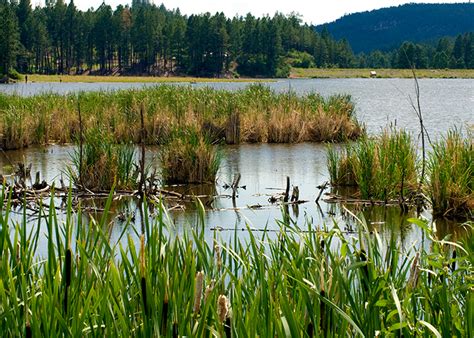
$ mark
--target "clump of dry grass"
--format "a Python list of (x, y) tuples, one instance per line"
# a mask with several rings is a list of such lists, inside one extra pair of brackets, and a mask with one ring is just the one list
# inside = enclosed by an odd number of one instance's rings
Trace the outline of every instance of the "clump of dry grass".
[(92, 92), (66, 95), (46, 94), (30, 97), (0, 95), (0, 131), (4, 148), (13, 149), (35, 144), (42, 144), (50, 141), (59, 142), (72, 142), (78, 131), (78, 103), (81, 108), (84, 129), (93, 128), (97, 121), (101, 122), (104, 129), (111, 133), (115, 143), (138, 143), (140, 139), (140, 108), (143, 104), (146, 113), (145, 120), (146, 144), (162, 144), (167, 142), (172, 130), (190, 128), (216, 139), (224, 139), (226, 143), (233, 144), (244, 142), (299, 142), (342, 141), (356, 138), (364, 133), (354, 114), (354, 107), (349, 96), (334, 96), (326, 99), (316, 94), (298, 96), (293, 93), (277, 93), (262, 85), (252, 85), (242, 90), (230, 91), (180, 86), (161, 85), (156, 87), (139, 90), (128, 90), (113, 92)]

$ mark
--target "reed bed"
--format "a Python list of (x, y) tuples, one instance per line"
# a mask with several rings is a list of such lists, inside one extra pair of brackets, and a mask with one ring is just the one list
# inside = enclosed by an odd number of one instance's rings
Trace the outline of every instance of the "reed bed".
[(406, 131), (391, 129), (385, 131), (380, 135), (373, 138), (364, 137), (354, 143), (346, 145), (339, 151), (330, 146), (327, 154), (328, 168), (332, 186), (356, 186), (360, 198), (386, 201), (390, 199), (399, 198), (403, 199), (415, 191), (417, 186), (416, 151), (410, 136)]
[[(258, 83), (237, 91), (216, 90), (209, 88), (193, 88), (189, 86), (163, 85), (145, 89), (108, 92), (91, 92), (65, 95), (45, 94), (29, 97), (0, 95), (0, 145), (4, 149), (13, 149), (35, 144), (42, 144), (50, 142), (71, 142), (77, 133), (79, 126), (77, 108), (79, 102), (83, 116), (84, 129), (92, 128), (99, 120), (113, 135), (115, 143), (140, 142), (140, 110), (143, 105), (145, 113), (146, 144), (165, 144), (173, 130), (190, 127), (204, 134), (210, 130), (214, 131), (213, 135), (223, 139), (228, 143), (251, 142), (301, 142), (340, 141), (357, 138), (365, 132), (355, 117), (354, 106), (349, 96), (334, 96), (326, 99), (314, 93), (300, 97), (292, 93), (277, 93)], [(293, 124), (296, 117), (299, 125)]]
[[(345, 237), (335, 224), (330, 232), (316, 231), (311, 223), (300, 228), (290, 222), (282, 222), (280, 231), (274, 238), (265, 232), (258, 238), (249, 228), (246, 241), (239, 240), (236, 233), (232, 242), (226, 243), (216, 238), (211, 244), (204, 239), (204, 210), (201, 204), (199, 220), (195, 227), (177, 236), (173, 225), (160, 203), (156, 205), (156, 217), (150, 222), (145, 202), (143, 232), (138, 232), (132, 224), (127, 224), (118, 238), (111, 243), (107, 217), (88, 222), (80, 210), (73, 214), (70, 200), (64, 223), (60, 222), (52, 198), (49, 208), (40, 212), (44, 222), (28, 222), (26, 216), (18, 221), (12, 221), (7, 190), (0, 195), (0, 331), (7, 336), (42, 336), (51, 334), (73, 336), (250, 336), (254, 337), (297, 336), (421, 336), (468, 337), (473, 330), (473, 239), (470, 231), (463, 242), (455, 243), (437, 237), (424, 221), (413, 219), (412, 223), (421, 227), (432, 243), (430, 250), (411, 248), (408, 252), (400, 250), (394, 239), (384, 244), (375, 230), (372, 235), (363, 221), (358, 224), (358, 234), (354, 237)], [(43, 257), (38, 257), (40, 238), (46, 238), (46, 252)], [(111, 196), (106, 207), (106, 213), (112, 200)]]
[(456, 216), (463, 215), (469, 217), (473, 216), (472, 211), (474, 207), (474, 162), (472, 136), (470, 132), (464, 138), (460, 130), (450, 130), (445, 138), (433, 145), (433, 149), (429, 157), (428, 165), (429, 177), (428, 188), (434, 214), (438, 216)]

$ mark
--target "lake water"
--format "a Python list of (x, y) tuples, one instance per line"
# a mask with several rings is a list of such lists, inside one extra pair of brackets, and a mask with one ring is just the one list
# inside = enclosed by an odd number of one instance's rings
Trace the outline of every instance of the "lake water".
[[(284, 190), (287, 176), (291, 178), (291, 184), (299, 187), (301, 199), (309, 202), (287, 209), (289, 216), (301, 225), (310, 219), (313, 229), (332, 228), (334, 220), (347, 230), (354, 226), (354, 222), (347, 210), (340, 206), (323, 202), (318, 205), (314, 202), (319, 191), (316, 187), (329, 179), (326, 167), (325, 146), (318, 144), (299, 144), (285, 145), (257, 144), (228, 146), (222, 148), (223, 160), (215, 187), (170, 187), (191, 194), (210, 194), (216, 196), (205, 216), (207, 230), (206, 238), (211, 241), (217, 228), (222, 239), (230, 239), (235, 232), (245, 237), (246, 223), (258, 232), (264, 229), (275, 230), (279, 228), (277, 220), (282, 220), (282, 205), (272, 205), (268, 200), (270, 196)], [(299, 94), (316, 91), (325, 96), (342, 93), (351, 94), (355, 102), (358, 118), (366, 124), (369, 134), (377, 133), (390, 123), (394, 123), (413, 132), (416, 137), (418, 130), (418, 122), (410, 102), (410, 96), (415, 100), (413, 79), (312, 79), (308, 80), (285, 80), (267, 83), (273, 90), (284, 92), (292, 89)], [(427, 129), (432, 139), (437, 139), (453, 126), (472, 126), (474, 122), (474, 80), (444, 79), (420, 79), (419, 83), (421, 92), (421, 104)], [(50, 146), (46, 148), (35, 147), (0, 154), (0, 172), (6, 172), (11, 163), (22, 161), (33, 164), (32, 174), (39, 170), (48, 182), (59, 182), (59, 178), (70, 161), (70, 154), (73, 150), (73, 146)], [(407, 218), (417, 216), (414, 211), (402, 216), (398, 207), (390, 208), (372, 207), (365, 210), (363, 214), (370, 226), (380, 231), (382, 237), (388, 238), (394, 231), (404, 247), (421, 241), (421, 233), (417, 227), (408, 223)], [(110, 90), (145, 87), (152, 84), (118, 83), (54, 83), (46, 84), (32, 83), (0, 86), (0, 91), (25, 95), (32, 95), (47, 91), (61, 93), (94, 90)], [(186, 204), (186, 211), (176, 210), (170, 212), (170, 218), (178, 231), (197, 224), (197, 214), (192, 204)], [(247, 189), (240, 189), (234, 202), (229, 196), (232, 192), (223, 188), (224, 184), (231, 184), (234, 177), (239, 172), (241, 176), (240, 185), (244, 185)], [(191, 86), (199, 87), (208, 85), (220, 89), (233, 90), (244, 87), (249, 83), (198, 83)], [(147, 163), (159, 168), (157, 157), (160, 148), (147, 148)], [(437, 221), (436, 225), (441, 234), (456, 232), (456, 226), (449, 222)], [(135, 212), (133, 202), (118, 205), (117, 212)], [(112, 238), (120, 233), (120, 221), (116, 219)], [(348, 206), (351, 211), (359, 212), (360, 208)], [(429, 212), (424, 212), (423, 217), (430, 218)]]

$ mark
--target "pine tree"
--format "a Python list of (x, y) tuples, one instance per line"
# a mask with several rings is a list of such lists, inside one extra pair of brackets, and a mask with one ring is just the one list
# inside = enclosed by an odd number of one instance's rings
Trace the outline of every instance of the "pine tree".
[(0, 74), (8, 74), (16, 64), (16, 57), (18, 53), (20, 44), (19, 37), (20, 39), (17, 19), (12, 4), (5, 0), (1, 0), (0, 5), (0, 18), (2, 18), (2, 23), (0, 26)]

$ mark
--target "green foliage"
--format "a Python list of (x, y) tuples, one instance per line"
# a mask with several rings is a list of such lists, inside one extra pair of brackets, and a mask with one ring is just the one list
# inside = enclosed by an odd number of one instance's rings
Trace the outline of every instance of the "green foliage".
[[(364, 199), (374, 199), (386, 201), (393, 198), (409, 199), (417, 188), (417, 172), (416, 168), (420, 166), (416, 158), (416, 152), (409, 134), (403, 131), (396, 131), (392, 130), (372, 139), (365, 137), (338, 150), (331, 146), (327, 149), (327, 164), (332, 186), (356, 186), (360, 197)], [(446, 137), (433, 145), (432, 149), (428, 153), (428, 181), (422, 188), (427, 192), (430, 199), (434, 215), (452, 218), (471, 218), (474, 205), (474, 174), (472, 135), (470, 131), (466, 137), (459, 130), (450, 130)]]
[(0, 1), (0, 17), (2, 21), (0, 28), (0, 74), (8, 74), (15, 65), (15, 61), (19, 48), (19, 43), (18, 20), (14, 9), (15, 3), (7, 1)]
[(19, 74), (16, 70), (12, 69), (11, 68), (9, 73), (10, 74), (8, 74), (11, 79), (18, 80), (22, 80), (22, 78), (23, 78), (21, 74)]
[[(314, 231), (312, 223), (302, 227), (283, 222), (279, 231), (274, 237), (266, 231), (259, 237), (248, 227), (245, 242), (237, 237), (230, 243), (217, 238), (209, 243), (204, 236), (204, 209), (198, 204), (200, 214), (197, 226), (188, 228), (176, 235), (176, 230), (160, 202), (155, 205), (156, 216), (150, 221), (146, 201), (143, 207), (144, 221), (142, 233), (128, 222), (119, 236), (111, 240), (106, 216), (89, 222), (80, 210), (73, 212), (71, 195), (68, 200), (67, 218), (61, 223), (55, 209), (55, 198), (50, 198), (49, 209), (40, 211), (39, 216), (45, 222), (29, 223), (26, 217), (18, 222), (11, 219), (9, 192), (4, 189), (0, 196), (0, 304), (0, 331), (9, 336), (57, 334), (71, 336), (247, 336), (251, 337), (312, 336), (421, 336), (468, 337), (472, 331), (473, 237), (470, 231), (460, 243), (437, 237), (424, 221), (413, 219), (412, 223), (419, 227), (431, 244), (403, 250), (393, 238), (383, 241), (377, 231), (371, 233), (364, 222), (359, 223), (356, 236), (345, 236), (336, 224), (329, 232)], [(39, 257), (39, 240), (44, 230), (46, 242), (44, 256)], [(105, 209), (105, 215), (110, 211), (111, 193)]]
[(306, 52), (292, 50), (288, 53), (287, 58), (287, 60), (290, 66), (294, 67), (303, 68), (311, 68), (315, 67), (314, 57), (310, 54)]

